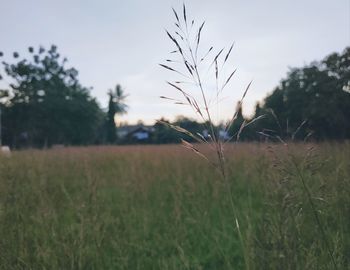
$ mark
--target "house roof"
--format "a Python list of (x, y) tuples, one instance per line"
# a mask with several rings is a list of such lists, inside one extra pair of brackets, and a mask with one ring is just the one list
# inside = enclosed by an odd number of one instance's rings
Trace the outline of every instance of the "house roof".
[(136, 132), (141, 130), (147, 132), (153, 132), (154, 130), (153, 126), (148, 126), (140, 124), (136, 125), (128, 125), (122, 126), (117, 128), (117, 132), (119, 133), (128, 134)]

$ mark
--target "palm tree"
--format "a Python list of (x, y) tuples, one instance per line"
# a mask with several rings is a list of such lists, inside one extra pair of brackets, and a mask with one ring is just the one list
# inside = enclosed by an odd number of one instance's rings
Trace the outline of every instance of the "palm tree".
[(128, 107), (125, 102), (125, 101), (128, 96), (128, 95), (125, 94), (123, 89), (122, 89), (121, 85), (117, 84), (115, 88), (114, 97), (114, 99), (113, 99), (115, 106), (117, 115), (118, 114), (123, 114), (127, 112)]
[(121, 85), (117, 84), (114, 90), (115, 91), (111, 90), (108, 91), (109, 101), (107, 119), (107, 141), (112, 144), (115, 143), (117, 138), (116, 133), (115, 115), (118, 114), (123, 114), (127, 112), (128, 107), (125, 102), (126, 99), (128, 95), (125, 94), (123, 89), (122, 89)]

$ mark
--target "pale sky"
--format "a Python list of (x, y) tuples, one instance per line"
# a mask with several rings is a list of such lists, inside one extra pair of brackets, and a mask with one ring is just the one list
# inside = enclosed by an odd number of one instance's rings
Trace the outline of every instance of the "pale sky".
[[(127, 102), (130, 107), (128, 114), (122, 117), (123, 121), (133, 123), (140, 119), (147, 123), (151, 123), (162, 116), (172, 119), (177, 115), (193, 116), (192, 111), (159, 98), (159, 96), (174, 96), (176, 91), (166, 85), (165, 80), (175, 80), (177, 76), (162, 69), (157, 65), (168, 58), (173, 46), (163, 30), (172, 27), (174, 20), (171, 8), (181, 9), (183, 1), (175, 0), (154, 0), (150, 1), (132, 0), (8, 0), (0, 0), (0, 51), (4, 52), (7, 61), (14, 50), (22, 55), (26, 55), (28, 46), (37, 48), (41, 45), (48, 47), (52, 44), (57, 45), (59, 52), (69, 60), (68, 64), (79, 70), (79, 79), (84, 86), (93, 86), (91, 94), (97, 98), (102, 107), (107, 107), (107, 91), (119, 82), (129, 96)], [(204, 0), (186, 0), (188, 14), (197, 21), (206, 20), (206, 25), (203, 31), (203, 47), (214, 46), (217, 50), (223, 47), (229, 47), (234, 40), (235, 44), (230, 65), (238, 70), (232, 84), (225, 92), (223, 105), (219, 105), (221, 113), (218, 118), (228, 118), (249, 81), (253, 79), (253, 84), (245, 100), (244, 111), (247, 115), (251, 114), (256, 102), (263, 99), (279, 82), (286, 74), (289, 67), (299, 67), (314, 60), (319, 60), (334, 51), (341, 52), (345, 47), (350, 45), (350, 0), (267, 0), (263, 1), (223, 0), (210, 1)]]

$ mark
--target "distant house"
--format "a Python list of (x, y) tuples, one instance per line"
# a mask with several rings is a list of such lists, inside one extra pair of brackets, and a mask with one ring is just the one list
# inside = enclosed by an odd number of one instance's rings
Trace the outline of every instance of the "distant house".
[(153, 126), (148, 126), (141, 124), (137, 124), (139, 125), (130, 125), (122, 126), (117, 128), (117, 135), (119, 139), (124, 140), (142, 141), (146, 141), (150, 139), (151, 135), (154, 131), (154, 130)]
[[(224, 129), (221, 129), (219, 130), (217, 135), (220, 140), (229, 140), (231, 138), (228, 132)], [(204, 138), (209, 139), (210, 135), (209, 131), (206, 128), (204, 131), (203, 129), (202, 135)]]
[(218, 135), (221, 140), (228, 140), (230, 139), (230, 135), (229, 135), (228, 131), (224, 130), (225, 129), (220, 129)]

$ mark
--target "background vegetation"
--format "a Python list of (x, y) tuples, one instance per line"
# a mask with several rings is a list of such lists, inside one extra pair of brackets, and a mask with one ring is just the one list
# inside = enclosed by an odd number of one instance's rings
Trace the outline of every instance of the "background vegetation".
[(103, 110), (95, 99), (90, 94), (90, 89), (81, 85), (78, 79), (78, 71), (73, 68), (67, 68), (67, 59), (61, 57), (56, 46), (52, 45), (48, 51), (42, 47), (35, 49), (29, 46), (30, 59), (20, 58), (19, 53), (13, 52), (14, 63), (3, 62), (6, 81), (9, 85), (9, 89), (0, 89), (0, 103), (2, 126), (2, 135), (3, 143), (14, 148), (41, 147), (49, 147), (55, 144), (74, 145), (80, 145), (110, 143), (116, 143), (116, 130), (114, 119), (115, 114), (125, 112), (127, 107), (124, 102), (126, 97), (120, 85), (116, 86), (115, 90), (108, 90), (109, 102), (108, 110)]
[[(52, 46), (49, 50), (29, 48), (32, 59), (20, 59), (18, 54), (14, 53), (15, 63), (3, 62), (4, 69), (3, 76), (9, 83), (9, 89), (0, 90), (0, 105), (2, 109), (3, 137), (3, 143), (14, 148), (35, 147), (46, 147), (54, 144), (77, 145), (117, 143), (116, 129), (114, 115), (127, 112), (126, 95), (119, 84), (114, 90), (108, 90), (109, 101), (108, 109), (103, 109), (89, 93), (89, 88), (83, 86), (79, 83), (77, 70), (73, 68), (66, 68), (67, 60), (61, 58), (56, 46)], [(350, 61), (350, 50), (348, 46), (341, 54), (334, 53), (321, 60), (300, 68), (293, 68), (275, 89), (261, 102), (256, 106), (255, 115), (250, 118), (244, 117), (241, 110), (229, 131), (234, 140), (243, 123), (264, 115), (264, 118), (245, 128), (240, 134), (240, 139), (245, 141), (264, 140), (268, 137), (292, 138), (300, 140), (307, 138), (314, 140), (344, 140), (350, 138)], [(180, 142), (180, 138), (175, 131), (156, 122), (154, 126), (155, 132), (146, 143), (173, 143)], [(171, 124), (182, 127), (195, 134), (204, 130), (206, 125), (185, 117), (180, 117)], [(135, 141), (125, 141), (122, 143), (135, 143)]]
[[(234, 45), (218, 50), (212, 46), (203, 55), (200, 48), (202, 33), (205, 22), (199, 23), (189, 17), (184, 3), (180, 13), (173, 9), (175, 19), (174, 32), (165, 31), (175, 49), (161, 66), (183, 79), (167, 82), (183, 99), (160, 96), (176, 104), (190, 106), (203, 123), (186, 117), (178, 117), (172, 122), (162, 118), (152, 127), (127, 126), (118, 133), (114, 116), (127, 112), (127, 95), (119, 84), (107, 93), (109, 100), (104, 109), (90, 94), (90, 88), (80, 85), (77, 69), (67, 67), (67, 59), (61, 57), (53, 44), (49, 49), (28, 47), (29, 59), (22, 58), (17, 52), (13, 53), (13, 62), (3, 62), (0, 78), (5, 80), (6, 89), (0, 89), (0, 147), (4, 143), (15, 149), (28, 149), (24, 151), (10, 151), (8, 147), (0, 148), (0, 269), (302, 269), (348, 269), (350, 264), (350, 109), (350, 46), (340, 54), (334, 53), (321, 60), (299, 68), (293, 68), (274, 90), (262, 101), (256, 105), (255, 115), (248, 117), (243, 116), (242, 104), (251, 83), (249, 83), (229, 120), (216, 125), (212, 120), (211, 101), (218, 105), (223, 89), (228, 86), (236, 71), (223, 72)], [(117, 143), (131, 144), (143, 140), (147, 144), (182, 143), (186, 150), (173, 145), (161, 146), (110, 146)], [(103, 147), (62, 147), (67, 146), (109, 144)], [(214, 80), (203, 78), (210, 70)], [(232, 143), (241, 140), (251, 143)], [(208, 99), (208, 92), (216, 97)], [(45, 151), (32, 150), (45, 147)]]
[[(14, 152), (10, 158), (0, 156), (0, 269), (334, 269), (326, 244), (327, 242), (339, 270), (349, 268), (350, 234), (349, 200), (350, 188), (350, 144), (324, 144), (316, 146), (308, 144), (282, 145), (248, 143), (226, 146), (228, 179), (233, 201), (236, 206), (244, 245), (240, 244), (239, 237), (231, 209), (229, 192), (216, 171), (194, 154), (178, 146), (134, 146), (71, 148), (43, 151), (30, 151)], [(325, 239), (317, 227), (305, 190), (302, 186), (301, 177), (306, 183), (324, 229)]]
[[(256, 106), (256, 111), (255, 116), (266, 114), (268, 117), (257, 124), (268, 133), (273, 134), (278, 134), (283, 137), (290, 136), (302, 125), (296, 138), (301, 139), (311, 135), (313, 139), (321, 140), (334, 139), (342, 140), (350, 138), (350, 47), (348, 47), (340, 54), (334, 53), (326, 57), (321, 61), (314, 62), (304, 67), (291, 69), (286, 78), (282, 80), (280, 84), (271, 94), (267, 96), (262, 104)], [(253, 129), (257, 127), (250, 127)]]

